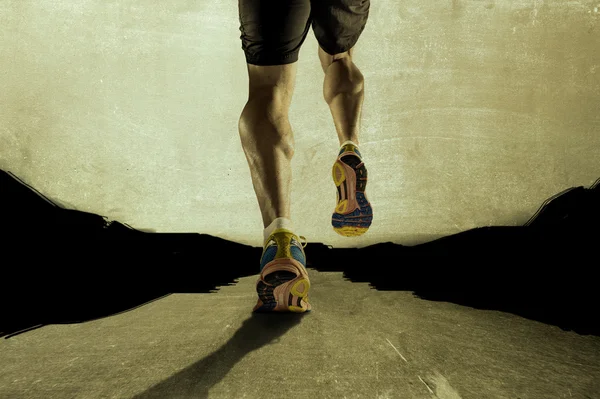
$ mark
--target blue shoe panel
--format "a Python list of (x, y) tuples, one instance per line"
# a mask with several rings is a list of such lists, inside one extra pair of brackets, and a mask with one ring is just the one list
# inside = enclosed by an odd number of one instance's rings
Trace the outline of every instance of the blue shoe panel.
[[(290, 247), (290, 252), (293, 258), (299, 262), (304, 266), (306, 265), (306, 261), (305, 256), (302, 250), (301, 245), (296, 239), (292, 239), (292, 244)], [(276, 256), (278, 247), (276, 243), (275, 245), (270, 246), (265, 250), (260, 263), (260, 272), (262, 272), (263, 268), (270, 262), (274, 260)]]
[[(343, 153), (348, 151), (347, 146), (352, 146), (351, 144), (347, 144), (349, 145), (343, 147), (340, 151), (338, 155), (339, 156), (343, 154)], [(362, 157), (359, 151), (355, 146), (353, 151), (358, 155), (358, 156), (362, 158)]]

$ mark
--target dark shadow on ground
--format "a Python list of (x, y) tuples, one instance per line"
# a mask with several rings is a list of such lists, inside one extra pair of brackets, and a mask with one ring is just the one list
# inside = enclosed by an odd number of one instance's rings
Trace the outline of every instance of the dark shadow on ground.
[[(279, 343), (279, 337), (284, 336), (286, 332), (301, 322), (302, 318), (311, 314), (283, 313), (275, 316), (267, 314), (254, 314), (245, 320), (232, 337), (218, 349), (190, 366), (174, 374), (140, 394), (136, 395), (131, 399), (144, 399), (172, 397), (183, 398), (208, 398), (209, 390), (220, 382), (238, 362), (250, 353), (264, 346)], [(276, 317), (276, 324), (272, 321)]]
[[(0, 335), (5, 337), (44, 325), (83, 322), (129, 310), (170, 293), (212, 293), (220, 286), (235, 284), (238, 278), (258, 274), (258, 262), (262, 249), (239, 244), (207, 235), (193, 233), (169, 234), (142, 232), (94, 214), (66, 209), (56, 205), (9, 173), (0, 171), (0, 205), (3, 214), (2, 257), (2, 302), (0, 312)], [(567, 190), (548, 200), (524, 227), (487, 227), (475, 229), (412, 247), (383, 243), (359, 249), (336, 249), (317, 243), (309, 243), (306, 249), (308, 267), (320, 271), (337, 271), (353, 282), (368, 282), (377, 290), (407, 290), (426, 300), (446, 301), (476, 308), (504, 311), (580, 333), (599, 335), (597, 316), (598, 289), (593, 277), (599, 264), (600, 230), (600, 180), (589, 189), (578, 187)], [(249, 318), (244, 335), (259, 337), (257, 344), (262, 345), (279, 334), (263, 335), (262, 316)], [(291, 315), (279, 327), (282, 333), (300, 319)], [(227, 254), (227, 264), (220, 258), (218, 268), (206, 254)], [(255, 349), (255, 344), (238, 344), (244, 350)]]

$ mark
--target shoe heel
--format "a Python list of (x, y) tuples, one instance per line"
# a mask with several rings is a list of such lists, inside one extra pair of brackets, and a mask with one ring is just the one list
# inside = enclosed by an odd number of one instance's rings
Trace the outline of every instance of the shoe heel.
[(332, 170), (332, 176), (335, 184), (338, 188), (344, 182), (346, 178), (345, 174), (345, 170), (343, 166), (342, 166), (339, 162), (339, 161), (334, 163)]
[(263, 302), (262, 311), (272, 311), (277, 306), (277, 302), (274, 296), (274, 292), (275, 288), (297, 277), (295, 274), (288, 271), (276, 271), (266, 276), (264, 281), (261, 280), (257, 281), (256, 290), (260, 300)]
[[(308, 293), (310, 289), (310, 281), (304, 278), (295, 282), (290, 289), (290, 297), (289, 302), (291, 303), (293, 296), (299, 297), (299, 302), (304, 301), (308, 304)], [(302, 313), (310, 310), (305, 309), (301, 306), (292, 305), (288, 305), (288, 310), (291, 312)], [(301, 292), (298, 288), (302, 285), (303, 286)]]

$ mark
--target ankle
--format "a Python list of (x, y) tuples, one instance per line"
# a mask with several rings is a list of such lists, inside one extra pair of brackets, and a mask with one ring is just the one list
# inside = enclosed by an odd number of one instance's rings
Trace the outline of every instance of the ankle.
[(340, 142), (340, 148), (343, 147), (348, 144), (351, 144), (358, 148), (359, 144), (358, 139), (350, 139), (352, 140), (347, 140), (343, 142)]
[(265, 245), (270, 235), (277, 229), (284, 229), (288, 230), (293, 231), (293, 225), (292, 221), (288, 218), (279, 217), (273, 220), (263, 231), (264, 240), (263, 241)]

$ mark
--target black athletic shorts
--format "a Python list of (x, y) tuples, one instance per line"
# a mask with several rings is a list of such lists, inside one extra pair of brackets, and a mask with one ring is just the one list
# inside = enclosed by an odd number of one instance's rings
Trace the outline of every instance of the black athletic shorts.
[(238, 0), (241, 38), (247, 63), (261, 66), (290, 64), (297, 61), (300, 48), (306, 37), (311, 24), (316, 38), (322, 49), (329, 54), (333, 55), (345, 52), (354, 46), (365, 27), (368, 17), (370, 0)]

